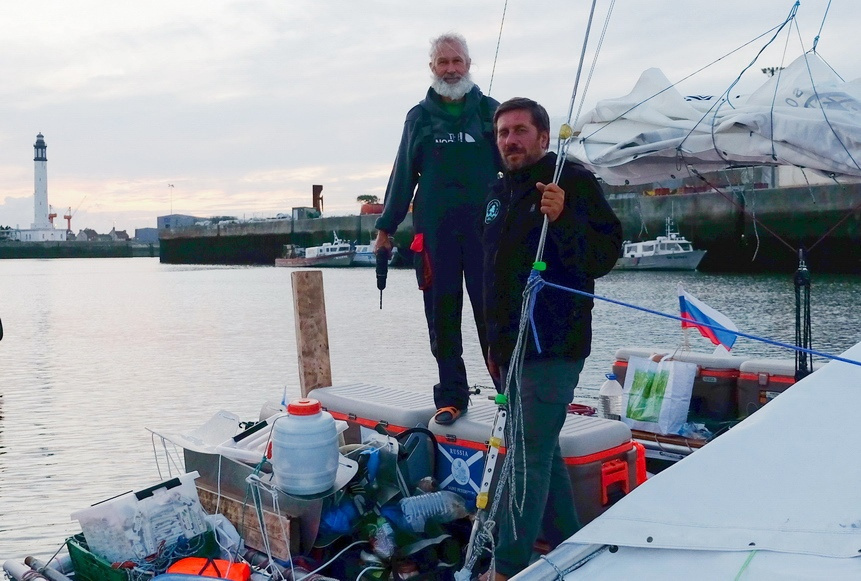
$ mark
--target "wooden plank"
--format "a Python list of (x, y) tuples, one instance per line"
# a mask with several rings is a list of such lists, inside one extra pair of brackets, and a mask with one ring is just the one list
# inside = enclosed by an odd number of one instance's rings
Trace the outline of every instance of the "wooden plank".
[[(219, 501), (218, 493), (198, 485), (197, 489), (200, 502), (205, 511), (209, 514), (215, 514), (218, 506), (218, 512), (226, 517), (235, 527), (245, 542), (246, 546), (265, 553), (265, 546), (258, 519), (256, 510), (253, 504), (241, 502), (231, 497), (222, 495)], [(264, 510), (264, 521), (272, 556), (284, 560), (289, 560), (291, 554), (300, 554), (299, 545), (300, 534), (298, 528), (298, 519), (294, 519)]]
[(319, 270), (291, 272), (293, 290), (295, 326), (299, 366), (301, 396), (306, 398), (313, 389), (332, 385), (328, 335), (322, 274)]

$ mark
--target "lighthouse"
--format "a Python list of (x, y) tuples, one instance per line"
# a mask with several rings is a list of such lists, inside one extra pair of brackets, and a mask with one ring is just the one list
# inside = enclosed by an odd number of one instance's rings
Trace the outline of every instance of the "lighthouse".
[(52, 229), (53, 225), (49, 218), (49, 210), (47, 190), (47, 160), (46, 151), (47, 147), (43, 135), (38, 133), (34, 147), (34, 202), (34, 221), (31, 228), (35, 230)]
[(16, 240), (30, 242), (66, 241), (66, 229), (55, 229), (52, 220), (57, 214), (52, 215), (48, 202), (47, 185), (47, 146), (42, 134), (38, 132), (34, 148), (34, 220), (29, 230), (13, 230), (11, 237)]

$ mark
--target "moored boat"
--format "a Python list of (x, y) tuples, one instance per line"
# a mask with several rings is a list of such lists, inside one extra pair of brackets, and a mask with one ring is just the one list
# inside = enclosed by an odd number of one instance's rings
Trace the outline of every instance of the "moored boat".
[(353, 255), (351, 265), (354, 266), (375, 266), (376, 262), (376, 257), (374, 251), (375, 244), (354, 245), (355, 254)]
[(672, 218), (666, 217), (666, 234), (655, 239), (638, 242), (624, 241), (622, 256), (618, 259), (614, 269), (621, 270), (680, 270), (685, 271), (696, 270), (706, 253), (702, 250), (695, 250), (691, 242), (684, 238), (674, 229)]
[[(371, 244), (354, 246), (355, 252), (351, 265), (353, 266), (372, 267), (376, 266), (375, 244)], [(397, 259), (398, 251), (397, 247), (393, 247), (388, 263), (391, 267)]]
[(346, 267), (351, 266), (353, 258), (356, 252), (351, 244), (338, 238), (336, 232), (332, 243), (327, 242), (319, 246), (301, 249), (293, 245), (284, 245), (281, 257), (275, 259), (275, 266), (284, 267)]

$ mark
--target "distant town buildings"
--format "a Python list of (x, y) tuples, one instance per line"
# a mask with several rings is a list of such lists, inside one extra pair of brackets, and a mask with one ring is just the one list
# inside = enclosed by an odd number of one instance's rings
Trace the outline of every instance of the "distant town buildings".
[(159, 242), (158, 233), (158, 228), (136, 228), (134, 236), (135, 240), (142, 243), (152, 243), (154, 244)]
[(204, 220), (203, 218), (196, 217), (188, 215), (176, 214), (171, 214), (169, 215), (157, 217), (157, 230), (185, 228), (193, 226), (198, 222)]

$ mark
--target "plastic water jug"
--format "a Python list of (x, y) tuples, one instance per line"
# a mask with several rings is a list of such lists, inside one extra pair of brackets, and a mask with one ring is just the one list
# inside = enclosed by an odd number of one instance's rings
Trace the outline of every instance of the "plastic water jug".
[(608, 419), (621, 420), (622, 408), (622, 397), (623, 389), (617, 380), (616, 375), (612, 373), (605, 374), (606, 380), (602, 385), (599, 391), (599, 396), (601, 416)]
[(323, 411), (320, 402), (314, 399), (304, 398), (290, 402), (287, 407), (287, 415), (275, 419), (272, 430), (272, 463), (275, 482), (278, 488), (290, 494), (307, 495), (323, 492), (334, 486), (339, 463), (338, 437), (334, 418), (327, 412)]

